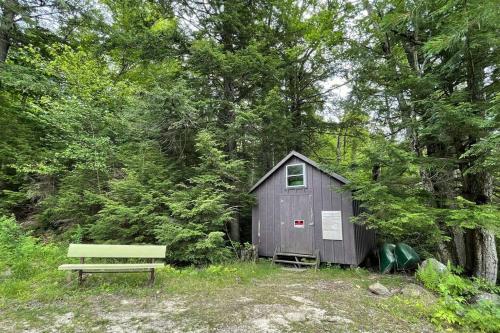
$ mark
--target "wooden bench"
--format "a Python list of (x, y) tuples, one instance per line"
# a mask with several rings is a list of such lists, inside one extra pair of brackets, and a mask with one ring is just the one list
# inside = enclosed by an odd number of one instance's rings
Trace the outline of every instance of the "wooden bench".
[[(64, 264), (59, 266), (58, 270), (74, 271), (78, 272), (78, 278), (79, 286), (83, 281), (83, 275), (86, 273), (114, 273), (137, 272), (150, 272), (150, 277), (149, 282), (151, 286), (154, 282), (155, 276), (155, 268), (163, 267), (165, 263), (154, 263), (155, 259), (165, 259), (166, 246), (142, 245), (105, 245), (83, 244), (70, 244), (68, 251), (68, 257), (80, 257), (80, 264)], [(133, 258), (148, 259), (149, 263), (121, 263), (103, 264), (85, 263), (85, 258)]]

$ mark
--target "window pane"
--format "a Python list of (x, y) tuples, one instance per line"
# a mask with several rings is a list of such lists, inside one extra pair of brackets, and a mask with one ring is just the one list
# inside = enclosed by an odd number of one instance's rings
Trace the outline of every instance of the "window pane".
[(303, 176), (301, 175), (299, 176), (289, 176), (287, 180), (287, 185), (290, 186), (303, 186), (304, 184)]
[(289, 177), (291, 175), (302, 175), (303, 173), (303, 165), (290, 165), (292, 166), (287, 166), (288, 173)]

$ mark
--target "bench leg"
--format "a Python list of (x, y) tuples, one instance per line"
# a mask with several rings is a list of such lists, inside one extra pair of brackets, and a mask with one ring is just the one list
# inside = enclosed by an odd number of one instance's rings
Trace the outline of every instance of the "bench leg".
[[(78, 272), (78, 284), (79, 286), (82, 285), (83, 281), (83, 272), (84, 271), (80, 270)], [(85, 260), (85, 258), (84, 257), (80, 257), (80, 264), (84, 264)]]
[(154, 285), (155, 277), (155, 271), (156, 270), (152, 269), (150, 271), (150, 277), (149, 282), (150, 286), (153, 286)]

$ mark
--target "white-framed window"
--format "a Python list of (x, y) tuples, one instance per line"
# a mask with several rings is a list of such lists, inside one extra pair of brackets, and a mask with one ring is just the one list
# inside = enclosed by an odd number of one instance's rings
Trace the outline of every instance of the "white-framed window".
[(298, 163), (296, 164), (290, 164), (286, 166), (286, 187), (288, 188), (292, 188), (305, 187), (306, 185), (306, 176), (305, 169), (306, 171), (305, 164), (303, 163)]

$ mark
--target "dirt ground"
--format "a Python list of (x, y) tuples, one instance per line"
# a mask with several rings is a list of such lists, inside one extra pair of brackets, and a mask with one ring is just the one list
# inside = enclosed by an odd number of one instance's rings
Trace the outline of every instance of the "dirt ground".
[[(50, 302), (35, 301), (12, 303), (8, 309), (0, 309), (0, 331), (5, 332), (206, 332), (243, 332), (362, 332), (366, 333), (387, 332), (434, 332), (434, 328), (424, 315), (426, 307), (433, 302), (433, 297), (424, 290), (414, 293), (400, 293), (400, 289), (413, 283), (411, 278), (388, 280), (380, 275), (371, 273), (359, 278), (346, 277), (330, 278), (311, 272), (297, 272), (284, 270), (279, 274), (221, 288), (211, 288), (209, 283), (203, 290), (176, 292), (169, 292), (162, 289), (147, 291), (142, 295), (131, 296), (124, 292), (101, 293), (97, 295), (83, 291), (79, 297), (64, 298)], [(383, 278), (384, 283), (393, 291), (393, 295), (384, 297), (374, 295), (367, 289), (368, 285)]]

